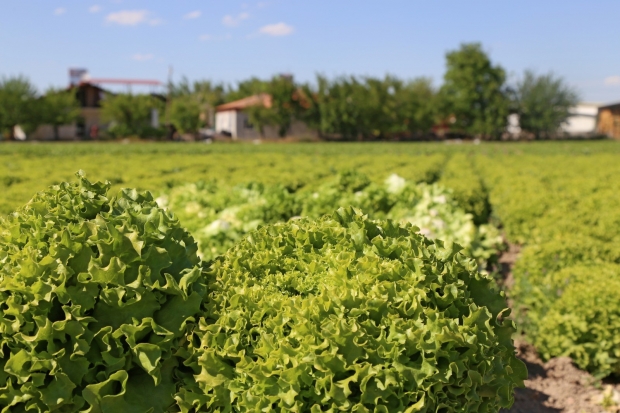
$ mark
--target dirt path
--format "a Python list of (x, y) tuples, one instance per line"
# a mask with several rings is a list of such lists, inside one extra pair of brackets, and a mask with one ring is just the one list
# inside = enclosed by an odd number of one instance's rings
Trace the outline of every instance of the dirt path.
[[(591, 375), (575, 367), (569, 357), (554, 358), (543, 364), (532, 346), (523, 342), (517, 342), (518, 357), (527, 364), (529, 375), (525, 388), (515, 390), (515, 402), (512, 408), (508, 410), (502, 410), (503, 413), (601, 413), (607, 411), (598, 402), (602, 401), (603, 390), (594, 387), (595, 380)], [(610, 409), (606, 412), (615, 411)]]
[[(526, 363), (529, 375), (525, 388), (515, 390), (515, 403), (511, 409), (500, 411), (504, 413), (598, 413), (619, 412), (617, 407), (620, 403), (620, 385), (616, 383), (600, 386), (590, 374), (575, 367), (570, 358), (565, 357), (555, 358), (543, 363), (533, 347), (524, 341), (516, 340), (517, 353), (519, 358)], [(504, 287), (509, 288), (513, 285), (512, 268), (520, 251), (519, 246), (508, 244), (510, 248), (502, 254), (499, 261)], [(610, 406), (606, 409), (600, 404), (605, 395)]]

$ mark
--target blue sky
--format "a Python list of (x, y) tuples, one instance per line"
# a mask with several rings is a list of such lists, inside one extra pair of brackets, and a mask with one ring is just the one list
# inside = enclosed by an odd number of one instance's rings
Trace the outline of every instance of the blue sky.
[(316, 73), (332, 76), (347, 74), (381, 76), (388, 73), (404, 78), (430, 76), (439, 87), (443, 75), (445, 53), (463, 42), (481, 42), (493, 61), (502, 65), (515, 81), (527, 67), (541, 73), (551, 71), (562, 76), (581, 93), (583, 100), (601, 102), (620, 101), (620, 1), (574, 0), (467, 1), (361, 0), (253, 0), (249, 1), (211, 0), (0, 0), (0, 75), (26, 74), (40, 89), (68, 84), (68, 67), (84, 67), (95, 77), (166, 79), (169, 65), (173, 65), (175, 81), (185, 74), (190, 80), (207, 79), (232, 83), (252, 76), (267, 77), (277, 73), (292, 73), (298, 81), (313, 80)]

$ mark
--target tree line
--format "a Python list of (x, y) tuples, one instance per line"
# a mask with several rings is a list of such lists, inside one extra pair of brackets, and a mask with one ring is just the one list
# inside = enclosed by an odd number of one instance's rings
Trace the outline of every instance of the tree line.
[[(252, 78), (231, 86), (204, 80), (191, 83), (186, 79), (168, 85), (169, 102), (151, 95), (111, 94), (102, 101), (102, 119), (110, 124), (108, 134), (113, 137), (135, 135), (145, 137), (160, 137), (166, 134), (164, 127), (154, 128), (150, 125), (151, 110), (156, 109), (164, 115), (163, 124), (172, 126), (181, 133), (195, 134), (202, 128), (213, 127), (214, 112), (217, 105), (260, 93), (271, 95), (271, 107), (255, 106), (247, 109), (250, 122), (262, 133), (267, 125), (275, 127), (284, 137), (294, 120), (301, 120), (325, 138), (353, 139), (423, 138), (440, 131), (460, 136), (499, 140), (506, 131), (509, 114), (518, 114), (522, 131), (536, 138), (548, 138), (557, 135), (560, 125), (569, 117), (569, 108), (578, 102), (579, 95), (563, 78), (551, 73), (541, 75), (527, 70), (516, 83), (508, 83), (505, 69), (492, 61), (479, 43), (467, 43), (446, 54), (446, 69), (441, 87), (434, 87), (430, 78), (422, 77), (406, 81), (390, 75), (381, 78), (372, 77), (342, 76), (331, 79), (318, 74), (314, 82), (298, 83), (290, 76), (277, 75), (267, 80)], [(0, 80), (0, 131), (10, 138), (14, 126), (19, 125), (28, 132), (40, 124), (53, 125), (57, 134), (58, 126), (75, 122), (79, 117), (79, 105), (72, 90), (51, 89), (41, 96), (25, 77), (14, 77)]]

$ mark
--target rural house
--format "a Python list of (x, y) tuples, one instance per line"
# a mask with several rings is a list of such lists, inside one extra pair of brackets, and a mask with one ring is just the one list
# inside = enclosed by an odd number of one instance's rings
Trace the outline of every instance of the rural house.
[[(70, 86), (69, 90), (75, 90), (76, 97), (80, 105), (80, 120), (76, 123), (59, 127), (59, 139), (72, 139), (88, 137), (90, 129), (94, 126), (98, 128), (102, 127), (101, 114), (101, 102), (109, 92), (94, 84), (83, 82), (82, 83)], [(40, 125), (33, 133), (29, 135), (30, 138), (38, 140), (49, 140), (54, 139), (54, 128), (50, 125)]]
[[(251, 123), (248, 114), (244, 111), (252, 106), (261, 105), (267, 108), (271, 108), (272, 104), (272, 97), (268, 94), (262, 93), (220, 105), (216, 107), (215, 126), (215, 132), (219, 134), (227, 135), (235, 139), (247, 140), (263, 138), (279, 138), (277, 126), (268, 125), (263, 128), (263, 137), (260, 133)], [(288, 136), (303, 137), (317, 137), (317, 132), (307, 127), (305, 123), (294, 119), (287, 133)]]

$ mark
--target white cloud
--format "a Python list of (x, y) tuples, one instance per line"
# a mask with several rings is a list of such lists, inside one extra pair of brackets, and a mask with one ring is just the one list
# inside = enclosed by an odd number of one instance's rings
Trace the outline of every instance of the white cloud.
[(202, 13), (201, 12), (200, 10), (196, 10), (186, 14), (184, 17), (186, 19), (195, 19), (200, 17)]
[(610, 86), (615, 86), (620, 85), (620, 76), (616, 75), (614, 76), (610, 76), (604, 79), (604, 84)]
[(139, 61), (143, 61), (150, 60), (154, 58), (154, 55), (149, 53), (150, 54), (141, 54), (137, 53), (139, 54), (134, 54), (132, 57), (133, 60)]
[(149, 20), (149, 25), (154, 26), (158, 26), (164, 23), (164, 20), (159, 18), (156, 18)]
[(259, 33), (268, 35), (273, 36), (285, 36), (290, 34), (294, 31), (293, 27), (282, 22), (278, 23), (264, 26), (259, 29)]
[(102, 10), (101, 6), (97, 5), (92, 5), (94, 6), (89, 7), (89, 9), (88, 9), (90, 13), (97, 13), (101, 11)]
[(146, 21), (149, 13), (147, 10), (123, 10), (118, 12), (108, 14), (105, 19), (107, 23), (111, 23), (115, 24), (131, 26), (137, 25)]
[(58, 16), (62, 15), (66, 13), (66, 9), (62, 7), (61, 7), (54, 9), (54, 15)]
[(224, 16), (222, 20), (222, 23), (226, 26), (231, 27), (235, 27), (239, 25), (243, 20), (247, 20), (250, 16), (248, 12), (243, 12), (236, 16), (228, 15)]

